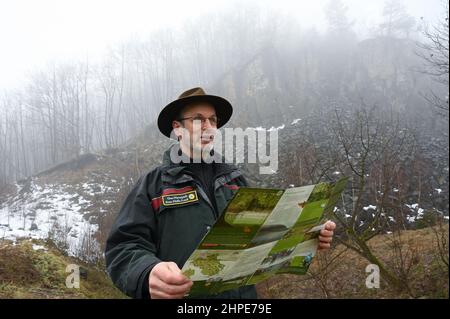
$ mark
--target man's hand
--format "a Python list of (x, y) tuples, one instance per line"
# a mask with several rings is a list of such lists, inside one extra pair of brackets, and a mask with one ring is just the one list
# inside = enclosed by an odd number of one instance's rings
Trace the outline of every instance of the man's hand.
[(193, 284), (193, 283), (190, 279), (183, 275), (176, 263), (172, 262), (161, 262), (154, 266), (149, 276), (149, 291), (152, 299), (181, 299), (188, 293)]
[(336, 227), (336, 224), (332, 221), (327, 221), (324, 228), (320, 231), (319, 238), (319, 250), (323, 250), (331, 248), (331, 244), (334, 232), (333, 232)]

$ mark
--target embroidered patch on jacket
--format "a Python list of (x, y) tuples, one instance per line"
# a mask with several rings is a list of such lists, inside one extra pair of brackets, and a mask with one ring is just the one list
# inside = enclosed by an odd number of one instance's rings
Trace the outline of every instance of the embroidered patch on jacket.
[(152, 198), (151, 203), (152, 207), (156, 213), (157, 212), (158, 212), (160, 208), (163, 203), (162, 197), (168, 195), (178, 195), (190, 192), (194, 190), (195, 189), (191, 186), (185, 186), (187, 187), (177, 188), (167, 188), (162, 190), (162, 192), (161, 196), (154, 198)]
[(192, 202), (194, 202), (198, 201), (198, 196), (196, 190), (177, 194), (173, 194), (163, 195), (162, 198), (162, 204), (165, 206), (169, 206), (180, 205)]

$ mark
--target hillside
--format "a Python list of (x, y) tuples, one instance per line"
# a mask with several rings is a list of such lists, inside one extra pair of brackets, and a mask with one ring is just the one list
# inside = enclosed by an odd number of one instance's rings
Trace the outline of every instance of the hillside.
[[(107, 298), (127, 298), (115, 288), (109, 278), (102, 269), (89, 265), (78, 259), (66, 255), (48, 242), (33, 240), (22, 240), (14, 244), (10, 241), (0, 241), (0, 299), (12, 298), (35, 299), (62, 299)], [(72, 272), (66, 272), (66, 267), (70, 264), (80, 265), (80, 288), (66, 288), (66, 279)]]
[[(64, 298), (127, 298), (118, 291), (104, 272), (96, 267), (85, 263), (75, 258), (69, 257), (48, 242), (32, 240), (23, 240), (14, 245), (9, 241), (0, 241), (0, 298), (49, 298), (53, 299)], [(342, 245), (338, 245), (330, 251), (319, 253), (306, 276), (280, 275), (258, 284), (257, 288), (260, 298), (380, 298), (411, 298), (408, 293), (399, 294), (381, 281), (380, 289), (368, 289), (364, 286), (367, 275), (365, 271), (368, 262), (353, 252), (344, 249)], [(448, 269), (441, 262), (434, 247), (435, 237), (431, 227), (419, 230), (403, 231), (401, 237), (405, 251), (405, 260), (411, 264), (409, 273), (411, 292), (415, 298), (448, 298)], [(392, 239), (392, 235), (380, 235), (372, 239), (370, 245), (377, 252), (382, 254), (384, 259), (394, 265), (397, 261), (397, 257), (391, 248)], [(80, 289), (68, 289), (65, 285), (67, 275), (66, 267), (70, 264), (81, 265)], [(445, 225), (444, 235), (448, 237), (448, 225)], [(324, 265), (328, 265), (327, 272), (322, 270)]]
[[(396, 269), (398, 274), (402, 274), (409, 283), (410, 291), (400, 293), (389, 287), (381, 277), (380, 289), (368, 289), (365, 285), (366, 279), (369, 274), (364, 271), (369, 262), (354, 252), (346, 249), (341, 243), (328, 252), (320, 252), (314, 260), (306, 276), (282, 275), (270, 279), (258, 285), (258, 291), (260, 298), (297, 298), (301, 299), (310, 298), (449, 298), (449, 279), (448, 266), (443, 263), (436, 248), (436, 237), (432, 227), (418, 230), (402, 231), (400, 237), (402, 254), (393, 249), (394, 239), (392, 234), (379, 235), (371, 239), (369, 243), (375, 254), (382, 256), (383, 261)], [(447, 223), (440, 234), (448, 241), (449, 229)], [(445, 251), (448, 264), (448, 246)], [(401, 268), (405, 268), (403, 274)]]
[[(23, 238), (50, 239), (60, 248), (70, 255), (92, 262), (102, 260), (103, 249), (107, 234), (124, 199), (140, 176), (162, 162), (162, 155), (171, 143), (168, 139), (154, 135), (155, 129), (150, 128), (119, 148), (109, 149), (97, 154), (85, 154), (73, 160), (59, 164), (24, 180), (19, 181), (0, 190), (0, 239), (14, 240)], [(254, 184), (253, 174), (247, 174)]]
[[(110, 228), (123, 201), (133, 186), (137, 178), (161, 162), (163, 152), (170, 144), (169, 140), (161, 137), (154, 127), (149, 128), (119, 148), (109, 149), (97, 154), (85, 154), (73, 160), (60, 164), (27, 179), (8, 186), (0, 191), (0, 239), (16, 240), (21, 238), (50, 239), (59, 247), (71, 255), (93, 263), (103, 259), (103, 247)], [(259, 187), (288, 187), (292, 185), (302, 185), (314, 183), (319, 174), (323, 174), (321, 179), (333, 180), (343, 173), (337, 164), (329, 165), (330, 142), (333, 133), (323, 130), (323, 122), (312, 115), (271, 126), (268, 130), (277, 130), (279, 138), (278, 174), (261, 175), (259, 171), (260, 164), (238, 164), (251, 185)], [(439, 212), (448, 220), (448, 177), (441, 177), (447, 162), (445, 152), (441, 151), (446, 142), (445, 138), (435, 138), (427, 144), (430, 149), (423, 153), (428, 163), (439, 168), (429, 174), (427, 184), (436, 186), (427, 190), (429, 197), (419, 203), (414, 189), (408, 190), (400, 196), (397, 188), (392, 187), (389, 197), (398, 200), (403, 209), (403, 223), (414, 226), (427, 212)], [(370, 220), (377, 210), (377, 203), (369, 198), (358, 213), (361, 218), (361, 225)], [(397, 216), (386, 216), (388, 223), (394, 223), (398, 220)], [(308, 142), (309, 136), (315, 136), (317, 146)], [(314, 167), (310, 172), (305, 169), (306, 165), (298, 166), (303, 162)], [(315, 166), (328, 166), (322, 173)], [(352, 200), (350, 194), (345, 194), (348, 203)], [(304, 147), (308, 152), (301, 152)]]

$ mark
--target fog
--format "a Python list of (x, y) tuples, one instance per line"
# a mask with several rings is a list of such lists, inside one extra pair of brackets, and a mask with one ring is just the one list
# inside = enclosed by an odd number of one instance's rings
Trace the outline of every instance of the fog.
[[(35, 1), (29, 0), (8, 1), (2, 0), (0, 4), (0, 39), (2, 39), (2, 49), (0, 53), (0, 89), (19, 87), (25, 82), (29, 74), (49, 63), (88, 58), (92, 61), (99, 61), (103, 58), (108, 47), (133, 38), (147, 38), (151, 32), (160, 28), (171, 28), (182, 29), (183, 24), (209, 12), (219, 15), (229, 9), (241, 6), (237, 2), (220, 0), (212, 1), (202, 0), (186, 1), (165, 1), (151, 2), (142, 0), (118, 1), (98, 0), (94, 1), (48, 0)], [(277, 12), (291, 16), (304, 28), (314, 27), (320, 30), (325, 30), (327, 25), (324, 9), (328, 0), (310, 1), (280, 0), (281, 1), (266, 0), (262, 1), (244, 1), (246, 5), (251, 6), (257, 4), (271, 12)], [(382, 20), (383, 0), (360, 1), (356, 0), (342, 1), (348, 7), (347, 16), (353, 23), (353, 29), (360, 37), (366, 37), (376, 31), (377, 26)], [(430, 23), (435, 22), (441, 13), (441, 0), (405, 0), (407, 13), (417, 21), (422, 17)], [(199, 27), (199, 32), (204, 31)]]
[[(172, 142), (159, 132), (155, 122), (160, 110), (186, 90), (200, 86), (208, 93), (225, 97), (233, 106), (233, 117), (224, 127), (258, 134), (259, 149), (261, 131), (275, 136), (269, 155), (275, 154), (276, 164), (262, 174), (257, 164), (235, 162), (252, 187), (278, 189), (335, 181), (348, 176), (348, 186), (340, 197), (331, 195), (338, 204), (314, 201), (311, 206), (336, 222), (336, 248), (319, 257), (318, 268), (306, 276), (279, 277), (265, 284), (266, 298), (448, 298), (449, 126), (449, 44), (448, 5), (446, 1), (430, 0), (214, 1), (124, 1), (0, 0), (0, 244), (22, 238), (44, 239), (70, 254), (90, 262), (103, 260), (106, 239), (123, 202), (139, 178), (161, 163), (162, 154)], [(367, 291), (364, 269), (368, 263), (379, 266), (383, 280), (381, 289)], [(218, 174), (215, 185), (235, 191), (237, 185), (217, 184), (228, 180)], [(13, 295), (19, 290), (0, 284), (0, 299), (5, 289)], [(149, 201), (161, 198), (160, 194), (147, 194)], [(21, 284), (32, 281), (18, 273)], [(220, 123), (212, 114), (208, 120)], [(7, 253), (3, 260), (9, 260), (13, 253)], [(360, 262), (350, 255), (359, 255)]]
[(432, 34), (449, 13), (442, 1), (292, 1), (282, 1), (234, 2), (223, 1), (163, 2), (157, 5), (144, 1), (27, 1), (1, 2), (0, 25), (2, 44), (0, 63), (1, 116), (0, 121), (2, 166), (0, 173), (2, 183), (25, 177), (82, 154), (117, 147), (148, 129), (152, 133), (158, 132), (152, 126), (160, 109), (186, 89), (197, 86), (226, 97), (235, 105), (235, 115), (230, 124), (239, 127), (278, 126), (316, 110), (363, 105), (375, 106), (383, 114), (397, 112), (408, 117), (407, 122), (416, 122), (415, 114), (434, 129), (443, 116), (438, 111), (444, 109), (444, 119), (449, 110), (446, 98), (448, 72), (436, 75), (436, 61), (430, 60)]

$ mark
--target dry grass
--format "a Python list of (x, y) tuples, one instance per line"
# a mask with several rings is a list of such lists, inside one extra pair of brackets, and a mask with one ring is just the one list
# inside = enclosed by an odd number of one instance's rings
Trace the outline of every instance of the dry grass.
[[(345, 249), (343, 245), (338, 245), (330, 251), (319, 253), (306, 276), (284, 275), (277, 276), (257, 285), (260, 298), (401, 298), (448, 298), (449, 279), (448, 274), (448, 267), (441, 260), (437, 250), (436, 238), (431, 228), (417, 230), (403, 231), (398, 239), (393, 234), (376, 236), (368, 243), (376, 255), (400, 276), (404, 274), (409, 287), (409, 291), (397, 291), (388, 285), (381, 277), (380, 289), (368, 289), (365, 284), (366, 279), (369, 274), (365, 272), (368, 261), (353, 251)], [(403, 266), (409, 270), (401, 272), (399, 253), (393, 249), (395, 243), (399, 242), (402, 249)], [(448, 239), (448, 223), (443, 229)]]
[[(379, 289), (369, 289), (364, 285), (367, 275), (365, 271), (368, 261), (352, 251), (344, 249), (344, 245), (338, 245), (330, 251), (319, 253), (306, 276), (280, 275), (269, 279), (257, 285), (260, 298), (409, 298), (448, 298), (449, 279), (447, 266), (443, 264), (436, 249), (436, 239), (431, 228), (402, 232), (400, 238), (402, 250), (407, 264), (411, 266), (407, 278), (410, 291), (397, 292), (383, 280)], [(123, 294), (116, 289), (103, 271), (72, 258), (65, 256), (54, 247), (45, 243), (25, 240), (15, 245), (7, 241), (0, 242), (0, 298), (66, 298), (126, 298)], [(371, 247), (377, 256), (394, 269), (397, 264), (398, 256), (392, 248), (393, 234), (374, 237), (370, 242)], [(87, 269), (87, 277), (81, 279), (81, 289), (70, 289), (65, 287), (66, 272), (65, 267), (73, 262)], [(32, 250), (33, 243), (47, 246), (47, 251)], [(448, 225), (445, 225), (445, 234), (448, 239)]]
[[(102, 271), (91, 265), (87, 265), (79, 260), (72, 258), (66, 256), (53, 246), (47, 243), (40, 241), (23, 240), (14, 245), (9, 241), (0, 241), (0, 299), (10, 298), (33, 299), (71, 299), (75, 298), (79, 299), (88, 298), (126, 298), (123, 294), (115, 288), (106, 274)], [(70, 264), (77, 264), (84, 270), (85, 275), (80, 280), (80, 289), (66, 287), (66, 277), (70, 274), (66, 272), (66, 266)], [(33, 250), (33, 244), (45, 245), (46, 250)]]

